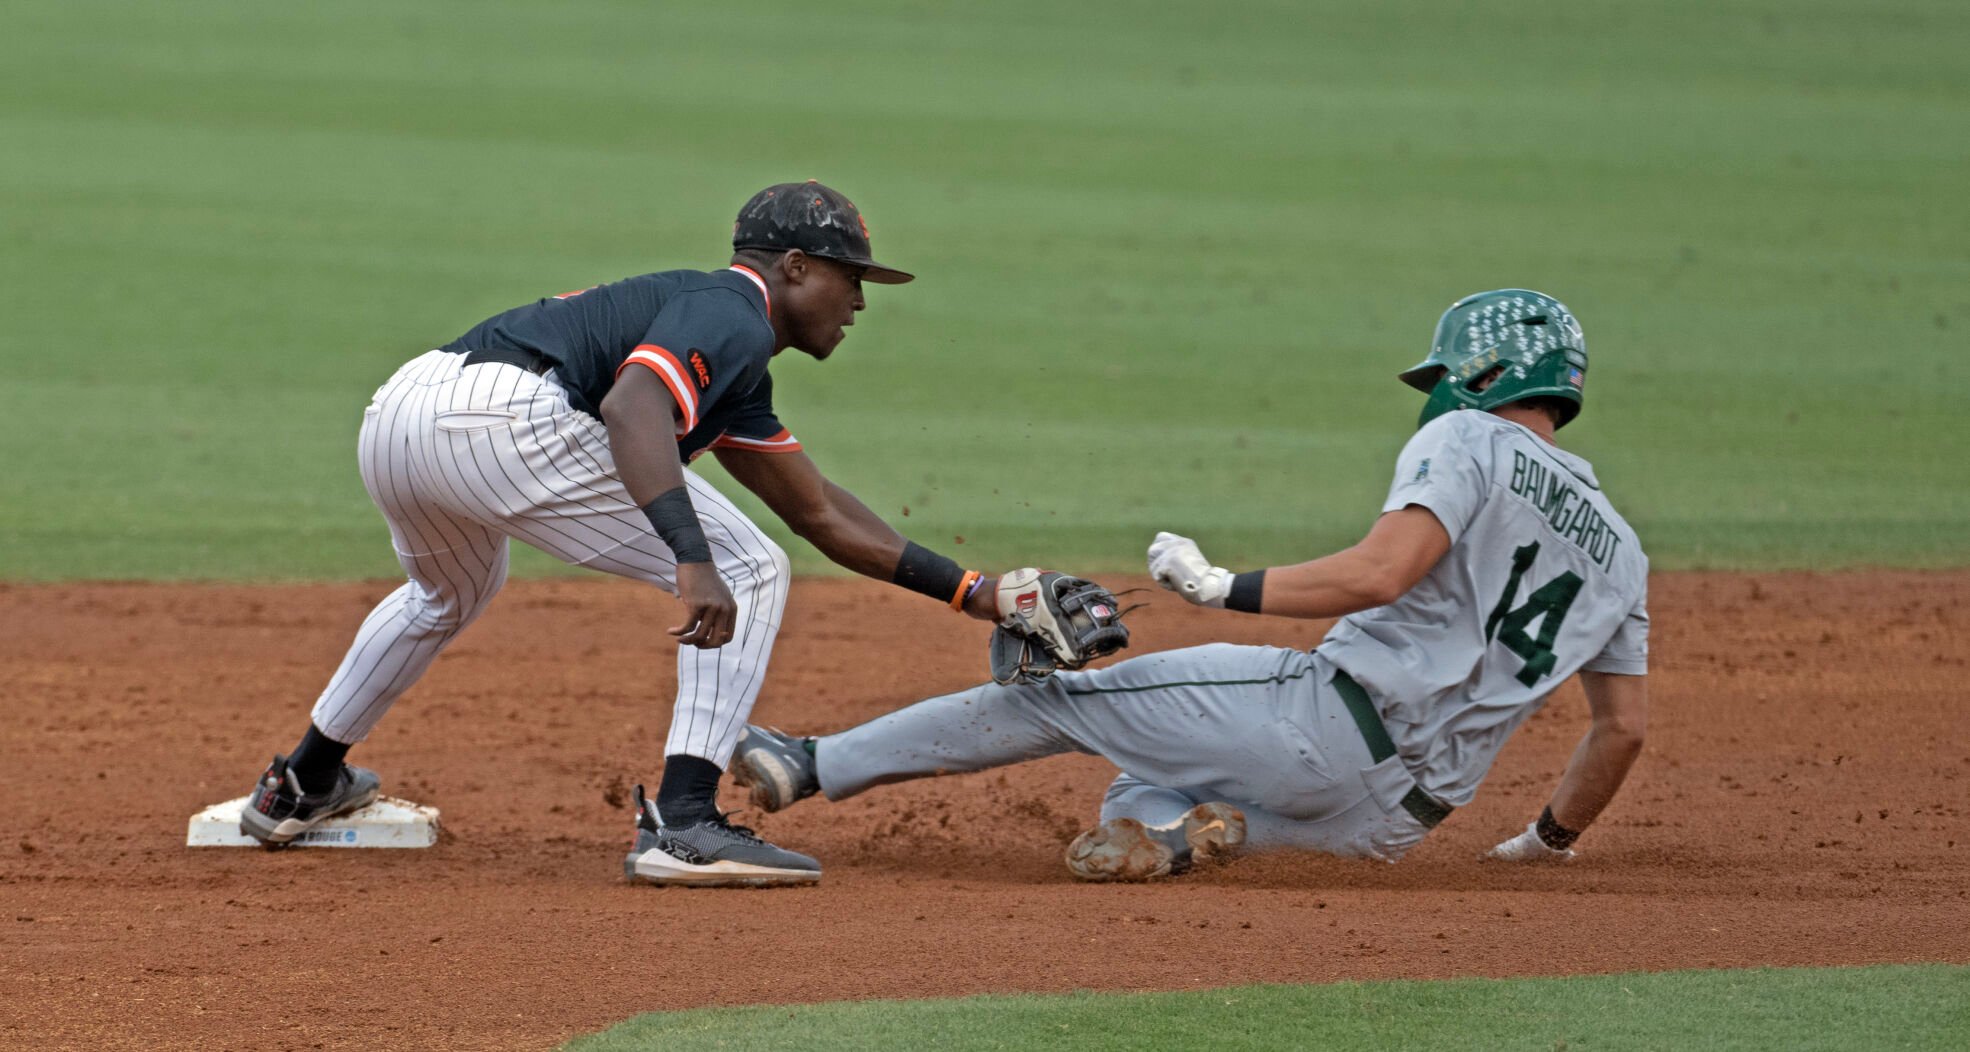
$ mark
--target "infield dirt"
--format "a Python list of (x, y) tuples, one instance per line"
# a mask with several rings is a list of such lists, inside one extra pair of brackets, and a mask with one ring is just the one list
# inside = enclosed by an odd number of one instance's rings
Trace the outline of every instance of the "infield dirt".
[[(654, 780), (672, 683), (670, 598), (620, 581), (515, 582), (353, 756), (382, 773), (386, 792), (442, 808), (446, 835), (431, 851), (193, 850), (181, 846), (189, 814), (241, 793), (273, 752), (288, 748), (362, 615), (390, 586), (0, 586), (0, 803), (0, 1048), (540, 1048), (642, 1011), (706, 1005), (1082, 989), (1182, 989), (1244, 982), (1562, 974), (1693, 967), (1970, 960), (1970, 711), (1970, 572), (1813, 575), (1668, 574), (1655, 577), (1650, 742), (1630, 784), (1565, 868), (1500, 867), (1476, 856), (1537, 813), (1586, 722), (1584, 700), (1569, 685), (1513, 739), (1478, 797), (1398, 866), (1303, 856), (1254, 857), (1156, 886), (1073, 885), (1059, 863), (1062, 845), (1089, 822), (1112, 767), (1080, 755), (740, 819), (825, 863), (824, 884), (799, 891), (688, 891), (629, 886), (621, 878), (633, 780)], [(830, 730), (983, 678), (985, 630), (919, 598), (864, 581), (800, 581), (755, 719), (800, 732)], [(1134, 617), (1136, 653), (1219, 639), (1312, 646), (1326, 626), (1206, 614), (1164, 596)]]

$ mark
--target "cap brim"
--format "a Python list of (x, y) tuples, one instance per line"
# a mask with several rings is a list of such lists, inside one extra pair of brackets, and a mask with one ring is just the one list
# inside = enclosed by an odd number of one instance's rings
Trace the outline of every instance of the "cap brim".
[(862, 268), (861, 280), (870, 283), (898, 285), (913, 281), (915, 276), (910, 273), (883, 266), (868, 258), (826, 255), (810, 252), (809, 255), (814, 255), (848, 265)]
[(865, 268), (861, 276), (863, 282), (892, 285), (905, 284), (915, 279), (913, 274), (871, 263), (862, 264)]
[[(800, 249), (806, 255), (856, 267), (862, 268), (861, 280), (870, 283), (898, 285), (914, 281), (915, 274), (883, 266), (870, 259), (831, 255)], [(735, 251), (753, 248), (774, 252), (794, 251), (793, 247), (772, 245), (734, 244)]]

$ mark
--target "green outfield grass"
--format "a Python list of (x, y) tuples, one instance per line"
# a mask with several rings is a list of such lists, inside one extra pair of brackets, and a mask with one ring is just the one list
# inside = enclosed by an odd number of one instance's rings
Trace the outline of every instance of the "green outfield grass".
[(1595, 461), (1661, 567), (1970, 563), (1970, 433), (1955, 403), (1970, 372), (1970, 193), (1970, 6), (1954, 0), (1709, 0), (1658, 4), (1178, 3), (807, 4), (118, 2), (12, 5), (0, 46), (0, 381), (8, 395), (0, 421), (0, 578), (363, 578), (397, 573), (354, 469), (353, 436), (366, 395), (404, 359), (517, 302), (646, 270), (722, 264), (732, 212), (760, 184), (814, 175), (846, 189), (869, 213), (879, 254), (922, 274), (913, 287), (872, 289), (870, 310), (833, 361), (783, 360), (777, 370), (783, 415), (825, 469), (926, 544), (988, 567), (1026, 561), (1129, 570), (1155, 528), (1187, 530), (1230, 565), (1297, 559), (1349, 540), (1368, 525), (1420, 401), (1391, 377), (1423, 354), (1436, 315), (1458, 293), (1515, 284), (1559, 293), (1582, 317), (1595, 358), (1588, 415), (1564, 436)]
[(1180, 993), (993, 996), (937, 1001), (889, 1001), (698, 1010), (647, 1015), (566, 1045), (567, 1052), (616, 1052), (674, 1047), (705, 1050), (798, 1049), (820, 1052), (878, 1049), (999, 1050), (1200, 1050), (1319, 1049), (1329, 1052), (1360, 1050), (1569, 1050), (1573, 1052), (1682, 1049), (1806, 1052), (1887, 1052), (1891, 1050), (1961, 1050), (1970, 1039), (1970, 968), (1938, 965), (1829, 969), (1678, 972), (1556, 979), (1349, 983), (1311, 986), (1252, 986)]

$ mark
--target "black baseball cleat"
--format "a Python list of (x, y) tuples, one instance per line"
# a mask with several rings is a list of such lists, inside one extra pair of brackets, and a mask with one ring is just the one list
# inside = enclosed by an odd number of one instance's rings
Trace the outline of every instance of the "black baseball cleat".
[(814, 752), (809, 751), (807, 740), (768, 728), (748, 724), (742, 732), (729, 770), (736, 785), (750, 789), (750, 803), (766, 812), (777, 812), (819, 791)]
[(286, 756), (277, 755), (258, 781), (241, 814), (240, 831), (270, 847), (278, 847), (289, 843), (323, 821), (353, 812), (373, 802), (380, 793), (380, 779), (373, 771), (345, 764), (340, 768), (334, 786), (325, 793), (307, 794), (302, 792), (298, 779), (289, 767)]
[(634, 792), (637, 809), (636, 839), (624, 862), (625, 875), (631, 882), (704, 887), (765, 887), (816, 884), (821, 878), (821, 867), (814, 858), (772, 845), (745, 827), (731, 824), (724, 815), (714, 811), (711, 817), (690, 826), (674, 829), (662, 826), (654, 803), (646, 798), (644, 787), (638, 784)]

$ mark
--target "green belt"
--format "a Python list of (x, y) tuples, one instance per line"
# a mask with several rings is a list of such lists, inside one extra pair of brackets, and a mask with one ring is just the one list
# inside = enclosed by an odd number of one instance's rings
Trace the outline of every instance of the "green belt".
[[(1396, 754), (1395, 746), (1367, 692), (1345, 671), (1337, 669), (1332, 682), (1356, 723), (1374, 761), (1379, 763)], [(1401, 800), (1402, 807), (1425, 826), (1433, 829), (1452, 813), (1453, 808), (1436, 800), (1415, 784)]]

